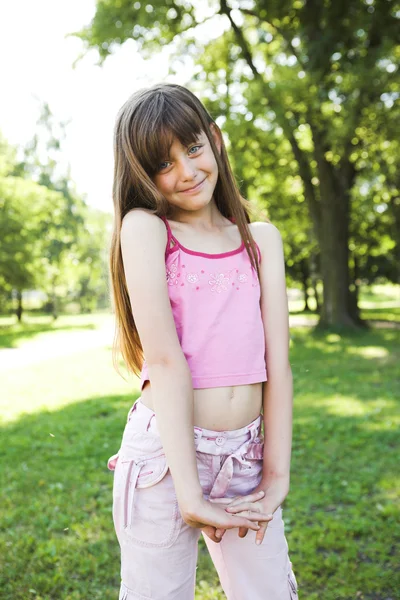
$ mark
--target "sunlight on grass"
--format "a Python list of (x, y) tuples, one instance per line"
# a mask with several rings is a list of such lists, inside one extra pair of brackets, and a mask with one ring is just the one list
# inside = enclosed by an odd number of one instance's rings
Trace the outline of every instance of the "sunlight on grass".
[[(349, 417), (350, 416), (363, 416), (372, 419), (375, 415), (379, 416), (384, 410), (397, 409), (397, 403), (394, 401), (380, 399), (376, 399), (368, 401), (364, 400), (359, 400), (351, 396), (335, 395), (319, 400), (312, 399), (309, 405), (318, 406), (324, 406), (330, 414), (337, 416)], [(362, 421), (359, 426), (365, 429), (386, 429), (388, 424), (393, 424), (396, 420), (400, 421), (400, 415), (397, 420), (395, 416), (392, 420), (385, 421), (381, 420), (377, 423), (372, 421)], [(307, 421), (304, 417), (301, 421)]]
[(379, 482), (379, 486), (381, 490), (385, 493), (386, 497), (394, 500), (394, 499), (398, 497), (399, 493), (399, 488), (400, 476), (394, 477), (396, 476), (391, 477), (387, 476), (381, 478)]
[(328, 334), (325, 339), (329, 343), (333, 343), (340, 342), (342, 341), (342, 337), (339, 334), (335, 333), (330, 333), (332, 334)]
[(360, 301), (369, 300), (373, 298), (375, 305), (380, 302), (385, 302), (388, 300), (392, 300), (400, 302), (400, 285), (392, 283), (388, 284), (375, 284), (372, 286), (362, 286), (360, 292)]
[(362, 428), (367, 431), (373, 432), (380, 431), (391, 431), (400, 426), (400, 419), (391, 419), (391, 420), (376, 422), (367, 422), (362, 425)]
[(2, 422), (8, 422), (18, 418), (25, 414), (45, 411), (57, 411), (64, 406), (85, 400), (90, 397), (119, 394), (124, 395), (131, 395), (132, 399), (138, 395), (139, 381), (135, 376), (128, 377), (125, 371), (121, 369), (127, 381), (123, 380), (113, 368), (110, 349), (104, 348), (94, 348), (62, 358), (57, 357), (29, 366), (25, 366), (22, 372), (17, 369), (11, 369), (2, 376), (2, 392), (0, 402), (0, 413)]
[(333, 414), (339, 416), (360, 416), (368, 413), (368, 406), (363, 402), (351, 397), (335, 396), (331, 398), (325, 398), (323, 402), (318, 404), (323, 404), (327, 409), (328, 413)]
[(387, 349), (383, 347), (372, 346), (362, 347), (352, 346), (346, 349), (349, 354), (358, 355), (368, 359), (375, 358), (384, 358), (390, 355)]

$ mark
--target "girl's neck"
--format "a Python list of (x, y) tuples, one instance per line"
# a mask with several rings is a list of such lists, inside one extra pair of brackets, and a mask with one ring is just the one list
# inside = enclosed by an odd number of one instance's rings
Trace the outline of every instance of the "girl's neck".
[(223, 216), (215, 205), (209, 205), (198, 211), (181, 211), (179, 212), (175, 211), (169, 219), (178, 223), (189, 225), (195, 229), (201, 231), (218, 231), (230, 222)]

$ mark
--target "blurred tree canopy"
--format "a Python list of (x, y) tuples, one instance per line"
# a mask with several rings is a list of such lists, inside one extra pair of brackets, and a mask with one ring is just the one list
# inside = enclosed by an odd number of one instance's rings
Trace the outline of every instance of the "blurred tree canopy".
[(10, 309), (12, 294), (16, 295), (17, 301), (16, 313), (19, 321), (23, 312), (23, 290), (42, 290), (48, 297), (47, 310), (57, 317), (63, 304), (69, 301), (76, 301), (81, 311), (88, 311), (108, 304), (107, 263), (107, 243), (111, 216), (89, 207), (77, 193), (70, 179), (69, 168), (63, 173), (60, 157), (63, 137), (64, 125), (55, 122), (48, 105), (44, 103), (38, 125), (37, 133), (22, 151), (22, 159), (18, 160), (18, 152), (0, 135), (0, 302), (2, 312)]
[(193, 76), (187, 86), (200, 97), (229, 138), (230, 155), (244, 192), (266, 209), (283, 234), (288, 251), (289, 272), (306, 283), (317, 269), (323, 281), (323, 300), (320, 316), (320, 325), (353, 326), (360, 323), (357, 305), (357, 292), (360, 277), (370, 282), (380, 274), (399, 283), (399, 181), (395, 166), (399, 156), (399, 111), (393, 108), (399, 96), (398, 64), (400, 53), (400, 11), (394, 0), (263, 0), (258, 2), (241, 0), (211, 0), (199, 3), (191, 0), (159, 0), (144, 2), (125, 0), (97, 0), (97, 9), (92, 22), (77, 34), (88, 48), (97, 48), (101, 62), (120, 45), (129, 40), (145, 59), (169, 45), (172, 51), (170, 73), (177, 73), (183, 64), (193, 64)]

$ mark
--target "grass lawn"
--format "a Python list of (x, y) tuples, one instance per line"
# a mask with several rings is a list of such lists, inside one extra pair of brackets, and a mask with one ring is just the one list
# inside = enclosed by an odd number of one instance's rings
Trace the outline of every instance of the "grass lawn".
[[(113, 529), (111, 512), (112, 474), (106, 467), (106, 459), (118, 450), (128, 410), (139, 394), (137, 378), (121, 379), (111, 365), (112, 318), (108, 315), (61, 317), (53, 326), (46, 317), (29, 319), (29, 323), (16, 327), (7, 319), (0, 320), (1, 425), (0, 450), (2, 456), (0, 522), (0, 596), (2, 600), (116, 600), (119, 587), (119, 548)], [(320, 333), (306, 327), (293, 327), (291, 359), (295, 390), (291, 490), (283, 506), (285, 529), (301, 600), (395, 600), (400, 590), (399, 417), (398, 409), (400, 329), (389, 326), (350, 334)], [(198, 566), (196, 600), (225, 599), (206, 549), (201, 541)], [(369, 296), (362, 314), (364, 318), (399, 320), (399, 309)], [(15, 351), (24, 351), (24, 366), (1, 367), (3, 357)], [(95, 334), (103, 327), (105, 332), (100, 345), (87, 345), (82, 330)], [(75, 338), (83, 341), (72, 353), (68, 348)], [(37, 352), (46, 351), (38, 361)]]

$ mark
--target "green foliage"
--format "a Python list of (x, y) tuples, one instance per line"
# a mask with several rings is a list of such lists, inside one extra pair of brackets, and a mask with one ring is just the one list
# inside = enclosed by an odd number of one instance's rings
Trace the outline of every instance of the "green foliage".
[(57, 209), (62, 201), (62, 195), (34, 182), (17, 177), (0, 177), (0, 236), (2, 240), (0, 255), (0, 277), (3, 282), (4, 287), (21, 290), (37, 286), (45, 273), (45, 264), (46, 256), (43, 256), (43, 247), (46, 243), (46, 230), (43, 226), (47, 215), (57, 214)]
[(0, 305), (9, 306), (10, 291), (18, 291), (20, 297), (24, 290), (34, 289), (44, 291), (50, 297), (47, 305), (55, 318), (65, 302), (76, 301), (81, 311), (91, 311), (98, 307), (108, 305), (107, 272), (107, 251), (111, 216), (88, 207), (84, 200), (76, 191), (70, 177), (68, 166), (63, 167), (62, 156), (62, 146), (65, 135), (65, 123), (56, 123), (48, 105), (44, 103), (38, 123), (38, 129), (33, 138), (23, 150), (22, 159), (18, 160), (16, 151), (1, 137), (0, 142), (0, 234), (2, 241), (0, 252)]
[[(122, 0), (99, 0), (93, 21), (79, 35), (87, 48), (96, 48), (102, 61), (121, 44), (131, 40), (145, 59), (170, 43), (174, 50), (170, 64), (170, 74), (178, 74), (181, 64), (191, 61), (193, 74), (188, 86), (202, 98), (210, 112), (223, 127), (241, 189), (267, 212), (283, 233), (290, 277), (300, 279), (317, 267), (323, 280), (327, 304), (334, 308), (335, 315), (324, 314), (322, 318), (339, 322), (344, 314), (346, 323), (358, 318), (349, 294), (346, 299), (336, 291), (364, 279), (371, 282), (382, 274), (392, 281), (399, 281), (400, 247), (400, 213), (398, 178), (392, 172), (399, 159), (399, 118), (393, 107), (400, 94), (397, 66), (400, 52), (399, 18), (392, 2), (328, 1), (275, 0), (250, 4), (209, 1), (200, 5), (194, 2), (154, 2), (150, 5)], [(389, 210), (381, 210), (385, 202)], [(380, 209), (376, 211), (377, 195)]]

